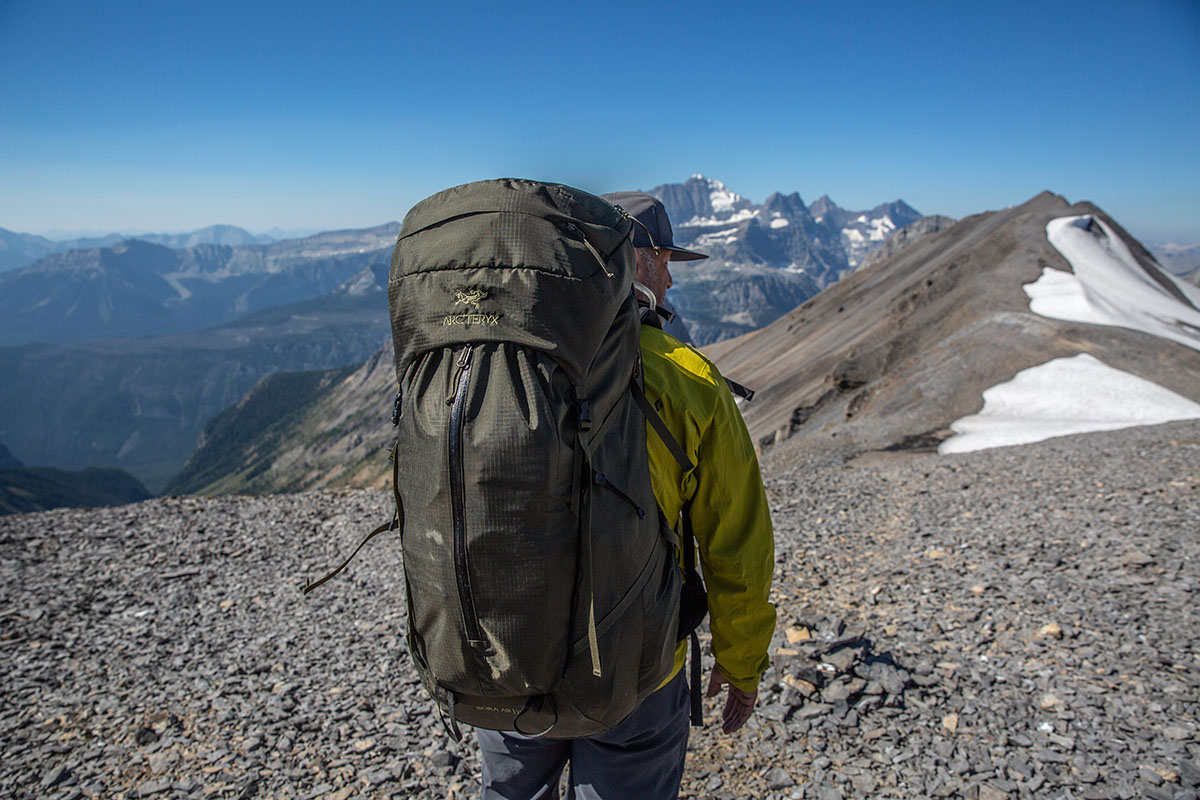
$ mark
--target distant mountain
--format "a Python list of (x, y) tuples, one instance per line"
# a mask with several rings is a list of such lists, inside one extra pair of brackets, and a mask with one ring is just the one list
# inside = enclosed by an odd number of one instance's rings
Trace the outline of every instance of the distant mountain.
[(133, 238), (177, 249), (206, 244), (233, 246), (256, 244), (268, 244), (274, 242), (277, 238), (267, 235), (256, 235), (236, 226), (228, 225), (213, 225), (190, 233), (172, 234), (151, 234), (139, 235)]
[(120, 505), (147, 499), (151, 496), (144, 486), (129, 474), (117, 469), (88, 468), (77, 472), (70, 472), (57, 469), (21, 467), (17, 468), (0, 468), (0, 515), (34, 512), (61, 507), (94, 507)]
[[(139, 240), (126, 240), (111, 246), (50, 254), (29, 267), (0, 275), (0, 346), (39, 342), (48, 343), (181, 333), (231, 321), (241, 315), (270, 306), (304, 301), (332, 291), (363, 269), (387, 264), (400, 225), (390, 223), (370, 229), (328, 232), (307, 238), (266, 244), (196, 244), (177, 249)], [(217, 225), (203, 233), (208, 238), (240, 239), (239, 230)]]
[(206, 421), (236, 402), (263, 376), (280, 371), (327, 369), (363, 362), (390, 333), (385, 292), (387, 264), (376, 262), (373, 269), (366, 267), (337, 290), (320, 298), (260, 310), (218, 327), (168, 336), (57, 344), (39, 344), (0, 348), (0, 409), (0, 438), (29, 462), (75, 470), (92, 464), (119, 467), (132, 473), (156, 493), (183, 466), (194, 449)]
[(286, 239), (305, 238), (312, 236), (320, 232), (320, 229), (306, 228), (291, 228), (287, 229), (278, 227), (274, 227), (265, 231), (262, 235), (277, 241)]
[[(766, 447), (796, 437), (806, 447), (837, 448), (851, 455), (872, 450), (931, 449), (951, 435), (950, 425), (981, 410), (986, 392), (1048, 363), (1088, 354), (1113, 371), (1176, 393), (1184, 401), (1200, 402), (1200, 326), (1185, 321), (1200, 317), (1195, 301), (1159, 269), (1150, 254), (1102, 210), (1089, 203), (1069, 204), (1063, 197), (1044, 193), (1017, 207), (969, 217), (841, 280), (763, 329), (705, 348), (727, 375), (757, 390), (754, 401), (742, 409), (754, 439)], [(1076, 220), (1079, 238), (1099, 253), (1129, 252), (1118, 277), (1152, 299), (1149, 313), (1126, 311), (1104, 299), (1115, 311), (1107, 317), (1088, 310), (1086, 322), (1048, 316), (1030, 307), (1034, 293), (1079, 303), (1092, 292), (1048, 237), (1047, 224), (1064, 217)], [(1042, 397), (1044, 422), (1053, 426), (1058, 415), (1076, 413)], [(1103, 416), (1110, 386), (1098, 395), (1075, 399)], [(1133, 402), (1116, 404), (1116, 417), (1133, 410)]]
[(1183, 278), (1196, 285), (1200, 285), (1200, 243), (1188, 246), (1175, 244), (1153, 245), (1148, 248), (1159, 264), (1172, 274)]
[(665, 184), (649, 191), (662, 200), (670, 215), (677, 243), (709, 254), (706, 261), (678, 265), (671, 271), (676, 285), (669, 294), (678, 307), (694, 341), (702, 344), (745, 333), (770, 322), (852, 270), (867, 254), (887, 240), (893, 232), (921, 218), (921, 214), (899, 199), (867, 211), (845, 211), (825, 195), (808, 207), (798, 193), (770, 195), (762, 205), (755, 205), (717, 181), (696, 174), (682, 184)]
[(113, 233), (101, 236), (77, 237), (53, 240), (47, 237), (15, 232), (0, 228), (0, 273), (29, 266), (47, 255), (74, 250), (110, 247), (126, 240), (135, 239), (174, 248), (181, 248), (204, 244), (216, 244), (232, 246), (251, 244), (265, 244), (288, 237), (252, 234), (240, 228), (228, 225), (213, 225), (190, 233), (174, 234), (156, 234), (152, 233), (131, 235)]
[(58, 249), (55, 243), (43, 237), (31, 234), (14, 232), (0, 227), (0, 273), (27, 266)]

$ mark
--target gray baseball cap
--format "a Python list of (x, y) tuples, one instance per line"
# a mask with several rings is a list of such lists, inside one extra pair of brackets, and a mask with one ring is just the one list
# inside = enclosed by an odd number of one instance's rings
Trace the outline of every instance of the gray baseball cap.
[(633, 246), (638, 247), (657, 247), (670, 251), (670, 261), (689, 261), (707, 258), (707, 255), (675, 246), (673, 240), (673, 233), (667, 213), (661, 201), (649, 194), (641, 192), (619, 192), (602, 195), (604, 199), (620, 207), (636, 220), (633, 227)]

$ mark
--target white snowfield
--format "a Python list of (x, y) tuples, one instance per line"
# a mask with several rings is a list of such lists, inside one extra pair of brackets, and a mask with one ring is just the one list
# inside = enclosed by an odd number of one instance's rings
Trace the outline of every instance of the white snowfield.
[(1034, 442), (1062, 435), (1117, 429), (1200, 417), (1200, 405), (1158, 385), (1131, 374), (1108, 366), (1089, 354), (1082, 354), (1072, 357), (1060, 358), (1017, 373), (1012, 380), (992, 387), (984, 392), (984, 408), (980, 413), (960, 419), (950, 426), (957, 435), (945, 440), (938, 449), (941, 454), (959, 453)]
[[(1161, 269), (1163, 280), (1174, 286), (1178, 294), (1171, 293), (1142, 268), (1122, 240), (1101, 220), (1091, 217), (1070, 217), (1053, 220), (1047, 226), (1047, 238), (1071, 264), (1075, 274), (1045, 268), (1039, 280), (1023, 287), (1031, 299), (1031, 310), (1040, 315), (1059, 319), (1129, 328), (1172, 340), (1200, 351), (1200, 288), (1176, 279)], [(1178, 295), (1188, 298), (1190, 305), (1181, 301)]]
[[(956, 435), (940, 444), (939, 453), (959, 453), (1034, 442), (1058, 436), (1200, 418), (1200, 404), (1132, 374), (1112, 368), (1089, 354), (1057, 359), (1020, 372), (1009, 381), (985, 390), (983, 410), (950, 425)], [(1138, 330), (1200, 350), (1200, 290), (1162, 273), (1165, 286), (1143, 269), (1122, 240), (1099, 218), (1084, 216), (1054, 219), (1047, 226), (1047, 238), (1071, 265), (1073, 273), (1047, 268), (1036, 282), (1024, 286), (1033, 312), (1045, 317)]]

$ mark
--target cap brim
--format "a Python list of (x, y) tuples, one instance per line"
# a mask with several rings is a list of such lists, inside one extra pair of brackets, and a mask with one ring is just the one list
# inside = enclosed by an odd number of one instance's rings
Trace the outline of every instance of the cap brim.
[(663, 248), (670, 252), (670, 261), (691, 261), (705, 259), (709, 257), (709, 255), (672, 246)]

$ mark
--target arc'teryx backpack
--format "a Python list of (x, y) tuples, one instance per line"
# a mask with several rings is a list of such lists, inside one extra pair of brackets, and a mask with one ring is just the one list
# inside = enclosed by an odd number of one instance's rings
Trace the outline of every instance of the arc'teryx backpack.
[(591, 735), (619, 724), (671, 671), (676, 641), (680, 580), (672, 533), (663, 523), (652, 492), (647, 461), (639, 344), (639, 313), (630, 289), (635, 265), (628, 215), (594, 195), (560, 185), (510, 179), (467, 184), (441, 192), (417, 204), (406, 216), (390, 263), (389, 298), (399, 387), (395, 480), (407, 590), (410, 649), (424, 685), (457, 735), (457, 723), (561, 738)]

